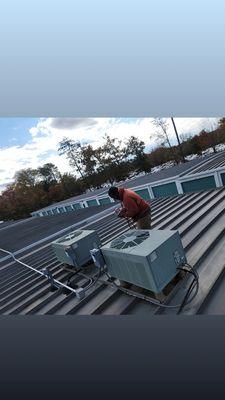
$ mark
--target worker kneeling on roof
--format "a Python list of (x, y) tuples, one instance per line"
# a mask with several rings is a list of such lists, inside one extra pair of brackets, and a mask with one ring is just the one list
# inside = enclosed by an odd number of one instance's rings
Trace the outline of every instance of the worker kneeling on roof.
[(120, 188), (113, 186), (108, 190), (108, 195), (115, 200), (120, 200), (122, 207), (118, 215), (119, 217), (126, 218), (132, 218), (133, 222), (137, 222), (137, 229), (151, 229), (151, 212), (150, 205), (141, 197), (136, 193), (130, 189)]

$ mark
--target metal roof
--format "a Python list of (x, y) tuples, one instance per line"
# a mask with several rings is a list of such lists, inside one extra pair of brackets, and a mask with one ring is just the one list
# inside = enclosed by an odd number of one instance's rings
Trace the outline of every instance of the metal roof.
[(9, 225), (4, 228), (0, 229), (1, 234), (0, 243), (1, 243), (0, 247), (4, 248), (8, 248), (13, 251), (17, 251), (22, 248), (27, 246), (34, 242), (39, 241), (44, 238), (52, 234), (69, 226), (80, 222), (81, 221), (83, 222), (97, 214), (100, 214), (112, 207), (115, 207), (115, 204), (110, 204), (106, 205), (100, 206), (95, 206), (88, 208), (81, 209), (62, 214), (50, 215), (42, 217), (32, 217), (11, 225)]
[(15, 222), (13, 221), (5, 221), (1, 223), (0, 224), (0, 231), (2, 228), (6, 228), (5, 227), (13, 224)]
[[(161, 170), (161, 171), (153, 173), (148, 173), (144, 175), (124, 181), (119, 183), (118, 186), (122, 186), (126, 188), (132, 188), (170, 178), (177, 176), (181, 176), (192, 171), (192, 169), (199, 165), (203, 164), (209, 160), (214, 159), (215, 155), (210, 154), (210, 155), (203, 156), (184, 163), (167, 168)], [(36, 212), (43, 211), (57, 207), (93, 197), (101, 195), (107, 194), (109, 186), (98, 189), (82, 194), (83, 195), (74, 196), (65, 200), (52, 204), (41, 209), (34, 211)], [(223, 156), (224, 158), (225, 151), (223, 151)]]
[(218, 168), (220, 168), (225, 166), (225, 152), (223, 151), (219, 153), (216, 153), (211, 157), (204, 162), (204, 163), (193, 170), (188, 172), (188, 174), (197, 174), (197, 173), (206, 171)]
[[(25, 219), (21, 219), (23, 220), (15, 220), (5, 221), (1, 223), (0, 224), (0, 230), (10, 225), (14, 225), (25, 221)], [(29, 219), (31, 218), (30, 216)]]
[(149, 173), (141, 177), (127, 181), (122, 184), (125, 187), (133, 187), (141, 185), (147, 184), (166, 179), (171, 178), (185, 174), (194, 167), (195, 167), (200, 164), (205, 163), (208, 158), (213, 156), (209, 155), (211, 156), (205, 156), (203, 159), (202, 157), (194, 159), (185, 163), (182, 163), (169, 168), (166, 168), (158, 172), (154, 173)]
[[(190, 305), (186, 306), (182, 312), (184, 314), (209, 313), (225, 313), (223, 285), (225, 285), (224, 271), (225, 261), (225, 188), (151, 200), (152, 210), (153, 227), (161, 229), (168, 228), (178, 230), (181, 236), (182, 242), (186, 252), (188, 262), (198, 270), (200, 281), (200, 289), (197, 296)], [(99, 282), (87, 292), (86, 297), (80, 301), (71, 294), (66, 296), (59, 288), (56, 292), (50, 292), (48, 283), (44, 278), (16, 263), (9, 260), (0, 263), (0, 314), (83, 314), (87, 315), (94, 314), (147, 314), (145, 315), (176, 313), (177, 309), (162, 309), (148, 303), (125, 294), (115, 288)], [(53, 239), (49, 239), (40, 245), (23, 251), (20, 256), (21, 260), (36, 268), (41, 269), (48, 265), (54, 277), (65, 283), (69, 274), (57, 260), (51, 249), (50, 243)], [(100, 214), (95, 216), (95, 220), (83, 226), (89, 229), (96, 229), (99, 234), (103, 244), (128, 229), (126, 222), (115, 217), (111, 210), (107, 210), (108, 215), (99, 217)], [(188, 284), (187, 280), (182, 280), (174, 288), (168, 297), (167, 304), (177, 304), (183, 297)], [(11, 227), (11, 236), (17, 235), (18, 227)], [(216, 293), (222, 293), (222, 302), (220, 297)], [(29, 232), (32, 238), (32, 225)], [(3, 239), (1, 236), (0, 243), (1, 248)], [(82, 220), (78, 226), (83, 227)], [(55, 230), (60, 227), (56, 223)], [(69, 228), (71, 221), (67, 220)], [(82, 277), (79, 281), (82, 285)], [(58, 215), (51, 218), (58, 218)]]

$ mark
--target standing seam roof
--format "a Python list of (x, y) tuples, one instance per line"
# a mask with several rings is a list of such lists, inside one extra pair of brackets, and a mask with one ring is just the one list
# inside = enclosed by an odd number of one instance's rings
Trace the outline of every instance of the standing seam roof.
[[(183, 314), (207, 313), (211, 306), (215, 285), (219, 282), (223, 285), (225, 250), (225, 188), (213, 190), (186, 194), (151, 201), (152, 211), (153, 227), (160, 229), (174, 229), (179, 231), (188, 260), (198, 271), (200, 279), (200, 291), (194, 302), (183, 310)], [(0, 262), (0, 314), (21, 314), (25, 315), (36, 314), (57, 314), (66, 315), (71, 314), (75, 315), (112, 314), (116, 315), (125, 314), (169, 314), (177, 313), (176, 309), (169, 309), (163, 310), (141, 300), (136, 299), (100, 282), (90, 289), (85, 298), (79, 302), (72, 294), (65, 296), (60, 289), (54, 293), (50, 292), (48, 283), (35, 273), (13, 262)], [(69, 274), (62, 267), (52, 252), (50, 243), (46, 243), (32, 251), (25, 252), (21, 258), (29, 264), (39, 269), (48, 266), (55, 277), (65, 283)], [(99, 221), (91, 223), (87, 229), (95, 229), (99, 234), (103, 244), (109, 241), (128, 229), (126, 222), (116, 218), (112, 213)], [(187, 281), (183, 281), (173, 290), (167, 304), (177, 303), (184, 295), (187, 285)], [(225, 309), (217, 297), (217, 302), (213, 306), (213, 312), (217, 313), (217, 307), (225, 313)], [(82, 285), (82, 279), (78, 282)]]

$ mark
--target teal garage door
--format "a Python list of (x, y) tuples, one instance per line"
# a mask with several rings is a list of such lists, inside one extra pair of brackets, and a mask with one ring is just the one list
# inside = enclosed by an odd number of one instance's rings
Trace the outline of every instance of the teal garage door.
[(98, 204), (96, 199), (91, 199), (93, 200), (88, 200), (87, 202), (88, 206), (97, 206)]
[(63, 207), (58, 207), (58, 209), (60, 213), (64, 213), (65, 211)]
[(107, 197), (99, 199), (99, 203), (102, 205), (110, 204), (111, 202), (109, 198), (110, 197)]
[(76, 210), (81, 208), (81, 207), (80, 203), (76, 203), (74, 204), (73, 205), (73, 209)]
[(223, 185), (224, 187), (225, 185), (225, 173), (221, 173), (221, 177)]
[(145, 200), (150, 200), (150, 195), (148, 189), (138, 189), (140, 190), (135, 190), (135, 194), (136, 193), (140, 196)]
[(48, 210), (47, 213), (48, 215), (52, 215), (52, 211), (50, 210)]
[(70, 205), (66, 206), (65, 207), (66, 211), (68, 212), (73, 211), (72, 206)]
[(177, 195), (178, 193), (177, 188), (175, 182), (171, 182), (171, 183), (161, 185), (153, 187), (152, 188), (154, 196), (155, 197), (163, 197)]
[(193, 180), (181, 183), (184, 193), (196, 191), (209, 190), (215, 188), (216, 188), (216, 186), (214, 176), (210, 176), (208, 177), (200, 178)]

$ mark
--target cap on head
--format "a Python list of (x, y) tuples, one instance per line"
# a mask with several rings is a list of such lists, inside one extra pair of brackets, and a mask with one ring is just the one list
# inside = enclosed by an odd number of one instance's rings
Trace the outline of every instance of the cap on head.
[(108, 190), (108, 194), (111, 198), (115, 199), (119, 199), (119, 191), (117, 187), (113, 186)]

